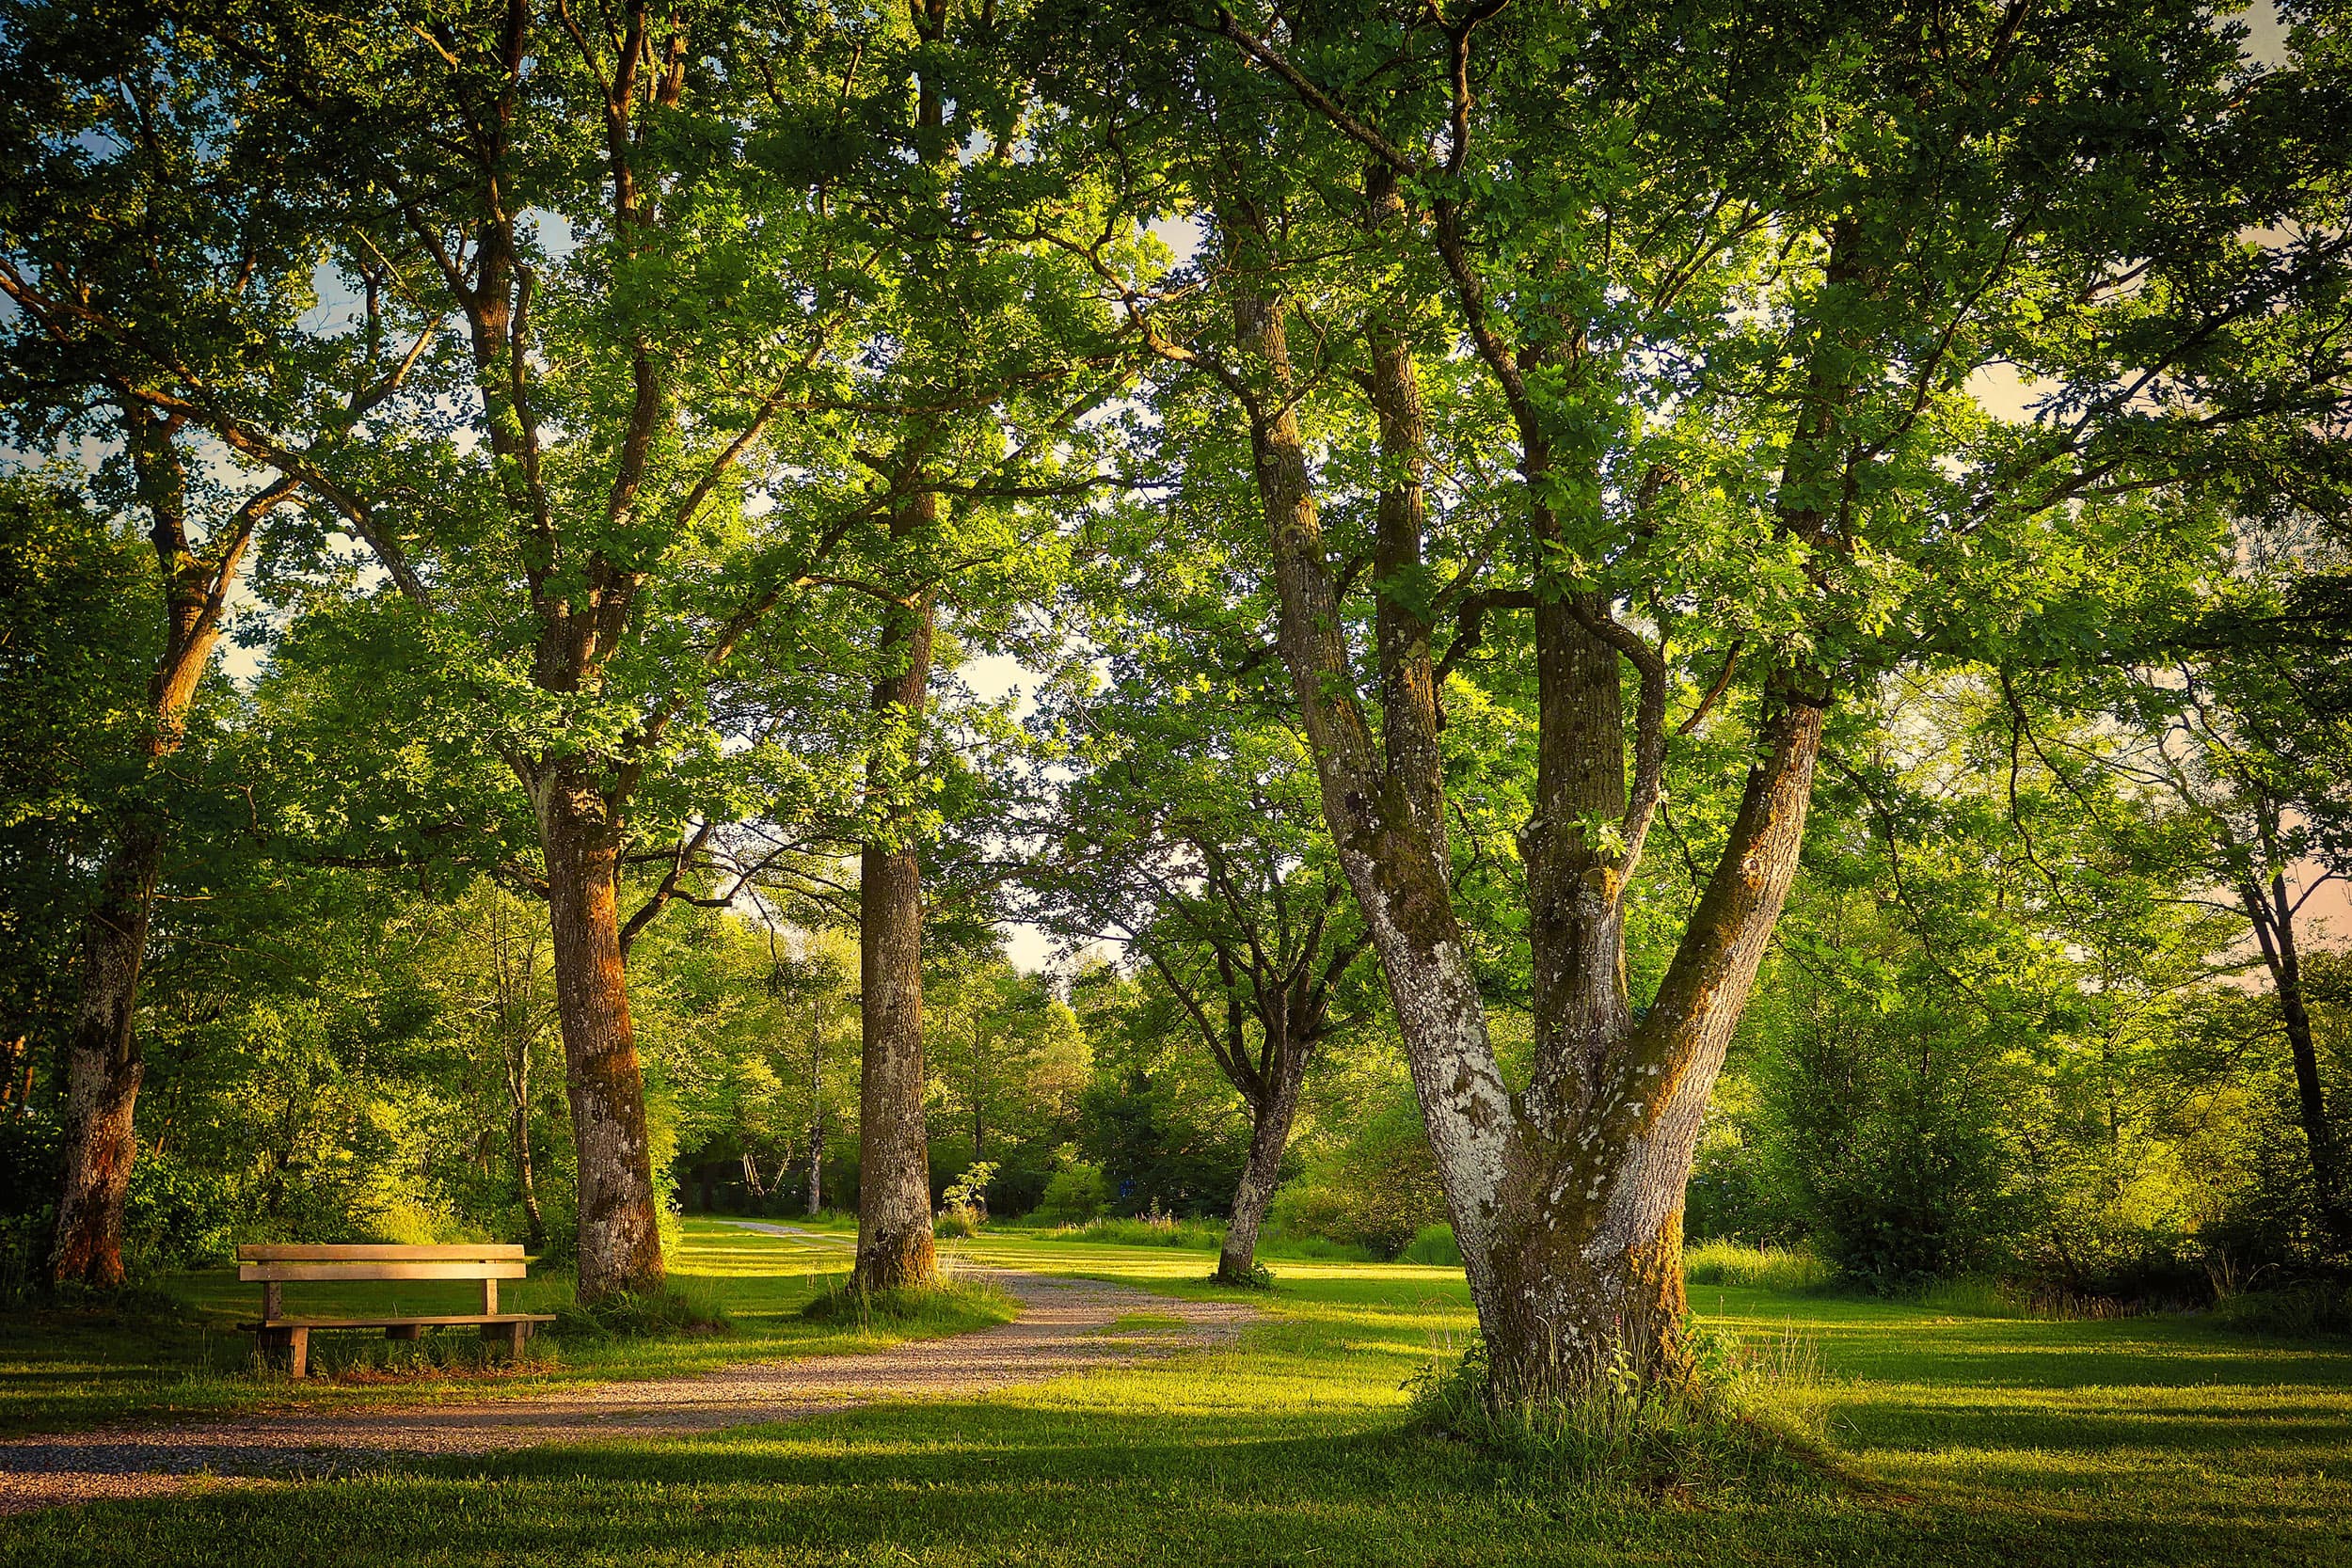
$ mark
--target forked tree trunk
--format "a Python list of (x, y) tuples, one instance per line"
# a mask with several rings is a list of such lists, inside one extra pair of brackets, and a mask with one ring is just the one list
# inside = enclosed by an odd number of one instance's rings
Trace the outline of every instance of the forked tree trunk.
[(134, 1112), (144, 1071), (134, 1034), (139, 980), (163, 847), (162, 835), (151, 826), (127, 830), (105, 871), (83, 933), (81, 990), (66, 1058), (65, 1175), (50, 1266), (51, 1279), (111, 1290), (124, 1281), (121, 1249), (126, 1196), (135, 1153)]
[(1731, 837), (1736, 849), (1718, 863), (1650, 1010), (1617, 1042), (1574, 1110), (1543, 1107), (1531, 1088), (1506, 1154), (1489, 1247), (1490, 1299), (1480, 1307), (1499, 1393), (1517, 1400), (1554, 1399), (1589, 1386), (1597, 1375), (1620, 1368), (1645, 1379), (1677, 1379), (1688, 1369), (1682, 1329), (1687, 1308), (1681, 1264), (1685, 1193), (1708, 1101), (1796, 871), (1823, 721), (1820, 705), (1784, 699), (1767, 718), (1759, 760), (1750, 772)]
[(582, 1300), (660, 1288), (664, 1278), (642, 1080), (625, 984), (616, 901), (621, 831), (615, 814), (577, 764), (555, 764), (531, 784), (545, 855), (558, 1014), (566, 1064), (566, 1085), (578, 1154), (579, 1293)]
[[(930, 673), (933, 605), (928, 590), (909, 603), (885, 607), (871, 705), (883, 731), (868, 768), (868, 784), (886, 815), (882, 834), (865, 843), (861, 856), (860, 916), (862, 1006), (861, 1162), (856, 1282), (866, 1291), (931, 1284), (935, 1275), (925, 1097), (923, 1018), (921, 869), (905, 790), (918, 755), (918, 732)], [(905, 538), (930, 524), (936, 499), (924, 493), (892, 517), (893, 536)]]
[[(1683, 1372), (1680, 1256), (1682, 1198), (1706, 1103), (1794, 873), (1821, 730), (1822, 705), (1775, 684), (1738, 821), (1650, 1010), (1633, 1021), (1622, 976), (1622, 906), (1629, 851), (1602, 853), (1579, 819), (1620, 811), (1637, 847), (1662, 755), (1663, 665), (1651, 651), (1610, 643), (1607, 602), (1534, 601), (1542, 731), (1536, 814), (1522, 843), (1529, 867), (1540, 1028), (1536, 1071), (1525, 1095), (1513, 1095), (1498, 1066), (1426, 804), (1437, 793), (1425, 756), (1383, 754), (1354, 695), (1352, 662), (1292, 400), (1281, 302), (1246, 295), (1235, 299), (1236, 339), (1251, 365), (1249, 405), (1254, 467), (1274, 549), (1280, 649), (1314, 754), (1327, 824), (1380, 958), (1502, 1399), (1527, 1402), (1575, 1394), (1613, 1365), (1650, 1380)], [(1629, 804), (1616, 665), (1620, 650), (1644, 672), (1638, 800)], [(1388, 671), (1389, 706), (1411, 713), (1419, 704), (1412, 672)], [(1523, 453), (1530, 495), (1543, 496), (1548, 454), (1531, 431)], [(1413, 627), (1402, 625), (1380, 640), (1385, 661), (1411, 654)], [(1535, 533), (1553, 525), (1538, 499)]]

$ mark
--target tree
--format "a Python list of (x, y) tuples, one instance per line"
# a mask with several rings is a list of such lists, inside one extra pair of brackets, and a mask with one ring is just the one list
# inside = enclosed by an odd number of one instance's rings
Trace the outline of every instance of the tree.
[[(123, 1206), (137, 1145), (132, 1125), (144, 1069), (135, 1021), (153, 903), (172, 836), (168, 769), (260, 528), (297, 496), (297, 478), (197, 449), (203, 425), (172, 403), (173, 374), (156, 364), (145, 345), (167, 341), (181, 372), (268, 404), (327, 391), (250, 350), (251, 341), (285, 331), (308, 300), (303, 230), (247, 148), (214, 134), (226, 77), (216, 63), (178, 50), (121, 17), (20, 4), (9, 8), (0, 85), (11, 105), (0, 132), (0, 152), (18, 172), (0, 214), (0, 291), (15, 305), (0, 350), (13, 436), (29, 451), (86, 440), (105, 452), (90, 481), (106, 504), (136, 518), (155, 555), (150, 614), (157, 626), (136, 747), (147, 777), (128, 783), (110, 810), (109, 838), (79, 946), (79, 998), (65, 1054), (68, 1089), (64, 1181), (50, 1271), (54, 1280), (119, 1285)], [(326, 414), (329, 425), (356, 420), (399, 388), (414, 356), (355, 365)]]
[[(2334, 102), (2328, 84), (2250, 70), (2193, 6), (1847, 14), (1361, 7), (1312, 19), (1213, 14), (1229, 54), (1175, 34), (1094, 35), (1100, 63), (1069, 72), (1071, 97), (1136, 137), (1173, 110), (1192, 141), (1160, 150), (1208, 220), (1207, 265), (1168, 284), (1112, 276), (1137, 333), (1166, 362), (1217, 380), (1247, 421), (1280, 603), (1279, 642), (1318, 768), (1325, 817), (1383, 965), (1480, 1314), (1501, 1399), (1570, 1396), (1617, 1363), (1668, 1380), (1682, 1375), (1681, 1199), (1706, 1103), (1794, 877), (1829, 714), (1905, 661), (1963, 658), (2033, 610), (2035, 586), (2075, 563), (2075, 501), (2203, 469), (2242, 432), (2294, 427), (2342, 398), (2344, 350), (2292, 308), (2331, 298), (2345, 257), (2337, 184), (2310, 182), (2309, 115)], [(1447, 874), (1435, 676), (1447, 619), (1532, 665), (1537, 777), (1521, 847), (1537, 1037), (1531, 1076), (1515, 1087), (1498, 1061)], [(1746, 729), (1746, 784), (1655, 993), (1637, 1008), (1625, 982), (1625, 922), (1673, 745), (1708, 715)], [(1426, 277), (1482, 372), (1487, 433), (1451, 466), (1471, 478), (1454, 519), (1419, 517), (1410, 404), (1379, 392), (1383, 325), (1412, 317)], [(1342, 357), (1362, 368), (1392, 444), (1380, 481), (1392, 536), (1370, 586), (1395, 634), (1357, 638), (1345, 594), (1361, 534), (1326, 525), (1335, 476), (1305, 436), (1305, 416)], [(2003, 359), (2059, 386), (2032, 419), (1992, 420), (1967, 389), (1978, 369)], [(2111, 200), (2123, 188), (2168, 192), (2160, 210)], [(2291, 238), (2250, 249), (2237, 235), (2276, 227)], [(1498, 445), (1516, 473), (1479, 485)]]
[(1052, 784), (1053, 816), (1037, 829), (1047, 848), (1029, 878), (1041, 920), (1072, 947), (1108, 940), (1164, 990), (1244, 1105), (1251, 1132), (1216, 1275), (1229, 1284), (1254, 1281), (1256, 1243), (1278, 1184), (1315, 1047), (1362, 1021), (1369, 937), (1353, 913), (1316, 807), (1311, 760), (1270, 684), (1272, 658), (1258, 631), (1264, 606), (1217, 536), (1214, 506), (1203, 516), (1177, 501), (1138, 509), (1111, 556), (1086, 634), (1111, 674), (1104, 690), (1068, 694), (1040, 721), (1070, 737), (1078, 777)]

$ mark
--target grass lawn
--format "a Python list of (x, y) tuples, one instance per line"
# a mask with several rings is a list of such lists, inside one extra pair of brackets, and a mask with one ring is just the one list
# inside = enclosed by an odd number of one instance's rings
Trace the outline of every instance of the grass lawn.
[[(1669, 1563), (2221, 1564), (2352, 1563), (2352, 1350), (2238, 1340), (2186, 1320), (2064, 1323), (1950, 1316), (1902, 1307), (1708, 1286), (1692, 1292), (1703, 1316), (1746, 1333), (1779, 1336), (1793, 1324), (1820, 1354), (1836, 1436), (1869, 1487), (1796, 1501), (1637, 1502), (1573, 1495), (1529, 1496), (1462, 1447), (1404, 1431), (1402, 1382), (1471, 1323), (1458, 1270), (1293, 1260), (1240, 1348), (946, 1404), (881, 1407), (783, 1426), (448, 1462), (373, 1479), (202, 1493), (167, 1501), (102, 1505), (0, 1523), (0, 1563), (306, 1563), (1174, 1564)], [(1206, 1294), (1204, 1255), (1166, 1248), (1084, 1245), (998, 1234), (968, 1248), (977, 1259)], [(782, 1310), (807, 1284), (711, 1273), (727, 1301)], [(697, 1226), (685, 1270), (748, 1246)], [(741, 1304), (734, 1353), (778, 1344)], [(630, 1354), (703, 1357), (703, 1344)]]

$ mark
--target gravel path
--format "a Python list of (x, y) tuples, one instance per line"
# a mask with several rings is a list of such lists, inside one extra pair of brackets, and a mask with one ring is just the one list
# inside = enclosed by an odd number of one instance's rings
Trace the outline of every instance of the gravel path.
[[(121, 1426), (72, 1434), (0, 1437), (0, 1514), (107, 1497), (152, 1496), (187, 1486), (204, 1477), (321, 1477), (382, 1466), (401, 1456), (489, 1453), (551, 1443), (580, 1443), (782, 1421), (876, 1402), (958, 1398), (1230, 1342), (1258, 1311), (1246, 1304), (1180, 1300), (1112, 1284), (1055, 1278), (1015, 1271), (974, 1269), (966, 1275), (993, 1282), (1022, 1303), (1018, 1320), (993, 1328), (862, 1354), (739, 1364), (691, 1377), (599, 1385), (528, 1398), (345, 1412), (289, 1412), (174, 1425)], [(1181, 1319), (1182, 1326), (1110, 1335), (1103, 1331), (1122, 1315)], [(830, 1240), (790, 1227), (745, 1223), (748, 1227), (810, 1241)]]

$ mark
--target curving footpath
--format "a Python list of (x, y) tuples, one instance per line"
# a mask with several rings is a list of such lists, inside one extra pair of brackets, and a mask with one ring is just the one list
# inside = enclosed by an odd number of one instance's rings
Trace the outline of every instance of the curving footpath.
[[(381, 1467), (405, 1456), (441, 1457), (780, 1422), (881, 1402), (956, 1399), (1232, 1342), (1258, 1309), (1244, 1303), (1184, 1301), (1109, 1283), (1062, 1279), (1002, 1268), (967, 1271), (1007, 1291), (1022, 1304), (1017, 1320), (990, 1329), (859, 1354), (739, 1364), (692, 1377), (597, 1385), (532, 1397), (450, 1404), (249, 1416), (176, 1425), (122, 1426), (70, 1434), (0, 1438), (0, 1514), (105, 1498), (162, 1495), (207, 1478), (323, 1477)], [(1122, 1316), (1144, 1313), (1180, 1320), (1182, 1327), (1117, 1335), (1103, 1332)], [(751, 1228), (814, 1241), (820, 1238), (787, 1227), (741, 1222)]]

